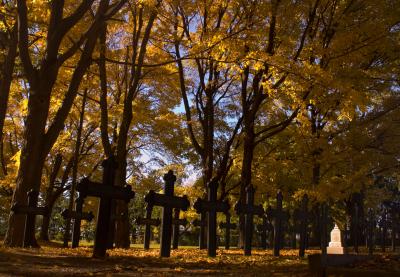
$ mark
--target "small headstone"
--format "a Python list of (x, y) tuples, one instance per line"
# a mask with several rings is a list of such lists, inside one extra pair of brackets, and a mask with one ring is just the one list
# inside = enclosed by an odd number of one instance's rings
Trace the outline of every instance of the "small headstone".
[(341, 240), (341, 232), (337, 225), (335, 223), (335, 226), (331, 232), (331, 240), (329, 243), (329, 247), (327, 247), (327, 254), (344, 254), (344, 248), (342, 247)]

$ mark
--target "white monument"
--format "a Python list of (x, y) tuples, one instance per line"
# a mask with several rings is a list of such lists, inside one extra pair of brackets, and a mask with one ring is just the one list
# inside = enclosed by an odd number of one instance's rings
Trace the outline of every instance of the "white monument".
[(327, 247), (327, 254), (344, 254), (344, 248), (342, 247), (341, 240), (341, 232), (337, 225), (335, 223), (335, 226), (331, 232), (330, 237), (331, 235), (331, 240), (329, 243), (329, 247)]

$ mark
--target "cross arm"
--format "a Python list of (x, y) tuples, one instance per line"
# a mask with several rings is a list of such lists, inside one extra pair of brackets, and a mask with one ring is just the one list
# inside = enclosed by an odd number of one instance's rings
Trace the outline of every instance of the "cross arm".
[(180, 210), (186, 211), (190, 205), (190, 203), (186, 195), (182, 197), (174, 196), (169, 196), (162, 194), (155, 193), (152, 189), (145, 197), (145, 201), (150, 205), (166, 207), (173, 208), (182, 209)]
[(260, 216), (264, 215), (264, 210), (262, 206), (263, 205), (258, 205), (250, 206), (246, 204), (241, 204), (239, 201), (235, 206), (235, 208), (234, 208), (237, 214), (252, 214)]
[(17, 203), (16, 203), (11, 207), (11, 211), (12, 211), (16, 214), (21, 214), (40, 215), (44, 215), (44, 216), (49, 214), (49, 210), (48, 207), (32, 207), (28, 206), (20, 205)]
[(194, 206), (193, 206), (196, 210), (197, 213), (200, 213), (205, 211), (207, 212), (212, 211), (219, 212), (223, 212), (225, 213), (229, 211), (230, 207), (229, 203), (226, 201), (217, 201), (213, 202), (201, 199), (202, 198), (198, 198), (194, 204)]
[(100, 183), (90, 181), (88, 178), (84, 178), (81, 182), (78, 183), (77, 187), (77, 191), (81, 193), (85, 196), (104, 197), (121, 200), (129, 201), (134, 198), (135, 194), (132, 190), (131, 186), (129, 185), (122, 187), (111, 186)]
[(89, 222), (93, 220), (94, 216), (95, 215), (91, 212), (85, 212), (81, 213), (74, 211), (69, 211), (68, 209), (64, 209), (64, 210), (61, 214), (64, 219), (70, 218), (77, 219), (85, 220), (89, 221)]

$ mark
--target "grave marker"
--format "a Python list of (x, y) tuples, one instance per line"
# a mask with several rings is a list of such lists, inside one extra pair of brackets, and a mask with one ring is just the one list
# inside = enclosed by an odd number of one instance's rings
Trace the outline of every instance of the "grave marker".
[(275, 209), (269, 208), (267, 214), (269, 217), (274, 219), (274, 256), (279, 256), (280, 254), (280, 249), (282, 248), (281, 241), (282, 243), (283, 231), (283, 221), (285, 221), (289, 218), (287, 213), (283, 211), (283, 202), (282, 204), (283, 199), (283, 195), (281, 191), (279, 191), (276, 198), (277, 200), (276, 207)]
[(144, 240), (144, 249), (147, 250), (150, 248), (151, 230), (151, 226), (159, 226), (161, 222), (159, 218), (155, 219), (151, 218), (153, 207), (152, 205), (147, 204), (146, 209), (146, 216), (145, 218), (139, 217), (137, 218), (136, 223), (139, 225), (144, 225), (145, 227)]
[(321, 251), (323, 256), (326, 256), (327, 252), (327, 230), (328, 212), (328, 208), (326, 203), (322, 203), (320, 207), (321, 211), (321, 217), (320, 221), (321, 227), (320, 225), (321, 231)]
[(374, 231), (376, 224), (375, 217), (373, 213), (373, 210), (370, 208), (368, 211), (367, 231), (367, 245), (369, 254), (371, 255), (373, 254), (374, 246), (373, 240), (374, 238)]
[(392, 202), (390, 202), (389, 205), (390, 224), (391, 228), (391, 237), (392, 251), (395, 252), (396, 250), (396, 242), (397, 236), (399, 232), (400, 226), (399, 222), (400, 220), (399, 216), (400, 212), (400, 203)]
[(31, 190), (27, 193), (28, 197), (28, 201), (27, 205), (19, 205), (19, 203), (15, 202), (11, 208), (11, 211), (16, 214), (25, 214), (26, 216), (25, 224), (23, 232), (24, 232), (24, 236), (23, 247), (39, 247), (36, 243), (35, 237), (35, 233), (30, 232), (27, 230), (34, 230), (35, 223), (36, 219), (36, 215), (48, 215), (49, 211), (47, 207), (37, 207), (36, 204), (39, 196), (39, 192), (35, 190)]
[(174, 184), (176, 180), (176, 177), (171, 170), (166, 174), (164, 176), (165, 185), (164, 188), (164, 194), (160, 194), (156, 193), (152, 190), (146, 195), (145, 200), (149, 205), (160, 206), (163, 208), (161, 225), (161, 238), (160, 257), (169, 257), (171, 248), (172, 223), (172, 209), (177, 208), (185, 211), (189, 207), (190, 203), (187, 196), (180, 197), (174, 196)]
[(187, 221), (186, 219), (179, 219), (180, 209), (174, 209), (174, 217), (172, 221), (173, 227), (173, 228), (172, 249), (178, 249), (179, 240), (179, 236), (180, 226), (186, 226), (188, 222)]
[(296, 210), (294, 214), (294, 220), (300, 222), (300, 236), (299, 251), (299, 255), (300, 257), (304, 257), (305, 253), (307, 237), (307, 233), (308, 221), (310, 216), (308, 212), (308, 196), (309, 195), (305, 194), (302, 199), (301, 208), (300, 210)]
[(200, 220), (196, 219), (192, 221), (192, 225), (200, 228), (199, 237), (199, 249), (205, 249), (207, 248), (206, 243), (206, 237), (205, 230), (207, 226), (206, 213), (204, 212), (202, 213), (200, 213)]
[(266, 215), (262, 216), (262, 220), (263, 220), (262, 224), (257, 225), (257, 229), (260, 234), (261, 248), (265, 250), (267, 249), (267, 233), (273, 231), (273, 226), (269, 221)]
[(225, 249), (228, 250), (229, 250), (230, 246), (230, 230), (232, 229), (236, 229), (237, 227), (237, 225), (233, 223), (230, 222), (231, 215), (228, 211), (227, 213), (225, 213), (226, 218), (226, 222), (222, 222), (219, 224), (219, 228), (221, 229), (225, 229)]
[(112, 207), (112, 199), (123, 200), (128, 202), (134, 197), (135, 193), (132, 191), (131, 186), (119, 187), (114, 186), (115, 172), (117, 164), (113, 156), (111, 156), (102, 162), (103, 172), (103, 178), (102, 183), (93, 182), (86, 178), (83, 179), (77, 186), (77, 190), (83, 198), (88, 196), (99, 197), (100, 201), (98, 211), (98, 216), (96, 228), (95, 241), (93, 251), (93, 257), (98, 258), (103, 258), (105, 257), (108, 244), (110, 229), (110, 223), (112, 219), (111, 209)]
[(381, 230), (381, 251), (384, 252), (386, 251), (387, 232), (388, 227), (387, 220), (387, 209), (385, 208), (384, 207), (383, 212), (381, 219), (379, 223)]
[(216, 257), (217, 239), (217, 213), (221, 212), (225, 213), (229, 211), (230, 207), (228, 201), (217, 201), (217, 196), (218, 182), (215, 180), (211, 180), (208, 185), (208, 200), (205, 200), (198, 198), (194, 204), (194, 209), (195, 207), (197, 213), (202, 213), (207, 212), (207, 220), (208, 224), (207, 229), (207, 239), (208, 257)]
[(235, 205), (235, 210), (237, 214), (245, 214), (245, 227), (244, 225), (245, 230), (244, 235), (245, 235), (244, 246), (244, 256), (251, 256), (251, 248), (253, 232), (254, 227), (253, 220), (253, 216), (256, 215), (260, 216), (260, 217), (264, 215), (264, 208), (260, 205), (254, 206), (254, 195), (255, 191), (254, 187), (250, 184), (246, 189), (246, 204), (242, 204), (240, 201)]
[(341, 243), (341, 232), (337, 225), (335, 223), (335, 225), (331, 232), (331, 241), (329, 242), (329, 246), (327, 249), (327, 254), (344, 254), (344, 250)]
[(65, 221), (69, 218), (74, 219), (73, 231), (72, 240), (72, 248), (75, 248), (79, 246), (80, 232), (81, 220), (92, 221), (94, 217), (93, 213), (92, 212), (86, 213), (88, 212), (83, 212), (82, 209), (84, 199), (80, 197), (79, 196), (76, 200), (76, 210), (74, 211), (69, 211), (68, 209), (64, 209), (64, 210), (61, 214)]
[(351, 239), (353, 243), (354, 249), (354, 250), (357, 254), (359, 250), (361, 227), (361, 223), (362, 221), (361, 219), (363, 212), (363, 197), (361, 193), (354, 193), (351, 198), (352, 209), (351, 212), (351, 223), (350, 227), (351, 231)]

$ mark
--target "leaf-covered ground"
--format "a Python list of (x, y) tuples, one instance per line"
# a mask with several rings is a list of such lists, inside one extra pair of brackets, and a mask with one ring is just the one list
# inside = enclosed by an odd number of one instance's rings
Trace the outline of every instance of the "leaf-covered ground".
[[(69, 249), (63, 248), (57, 243), (41, 243), (42, 247), (38, 249), (7, 248), (0, 245), (0, 276), (50, 276), (54, 277), (65, 276), (205, 276), (312, 276), (308, 269), (307, 258), (302, 259), (297, 256), (297, 250), (282, 250), (279, 258), (273, 256), (271, 250), (253, 250), (253, 255), (249, 257), (243, 256), (243, 252), (237, 249), (227, 250), (220, 249), (216, 258), (208, 258), (206, 251), (191, 247), (185, 247), (178, 250), (172, 250), (170, 258), (159, 258), (158, 245), (148, 251), (135, 247), (128, 250), (116, 249), (108, 251), (109, 257), (105, 259), (91, 259), (92, 248), (88, 247), (81, 247), (77, 249)], [(355, 264), (340, 268), (332, 268), (327, 275), (332, 276), (364, 276), (369, 272), (380, 272), (387, 274), (384, 276), (400, 276), (400, 256), (396, 253), (378, 253), (371, 261)], [(308, 250), (306, 254), (318, 253), (318, 250)]]
[(146, 251), (138, 248), (127, 250), (117, 249), (108, 251), (109, 257), (103, 260), (90, 258), (92, 249), (85, 247), (77, 249), (66, 249), (51, 245), (45, 245), (38, 249), (28, 249), (0, 247), (0, 274), (16, 276), (105, 276), (109, 275), (122, 276), (310, 276), (308, 271), (307, 260), (298, 258), (296, 250), (283, 250), (280, 258), (273, 257), (271, 251), (254, 250), (252, 257), (244, 257), (241, 251), (236, 249), (227, 251), (220, 249), (216, 258), (208, 258), (206, 251), (195, 249), (181, 249), (172, 251), (170, 258), (160, 258), (158, 249), (153, 249)]

